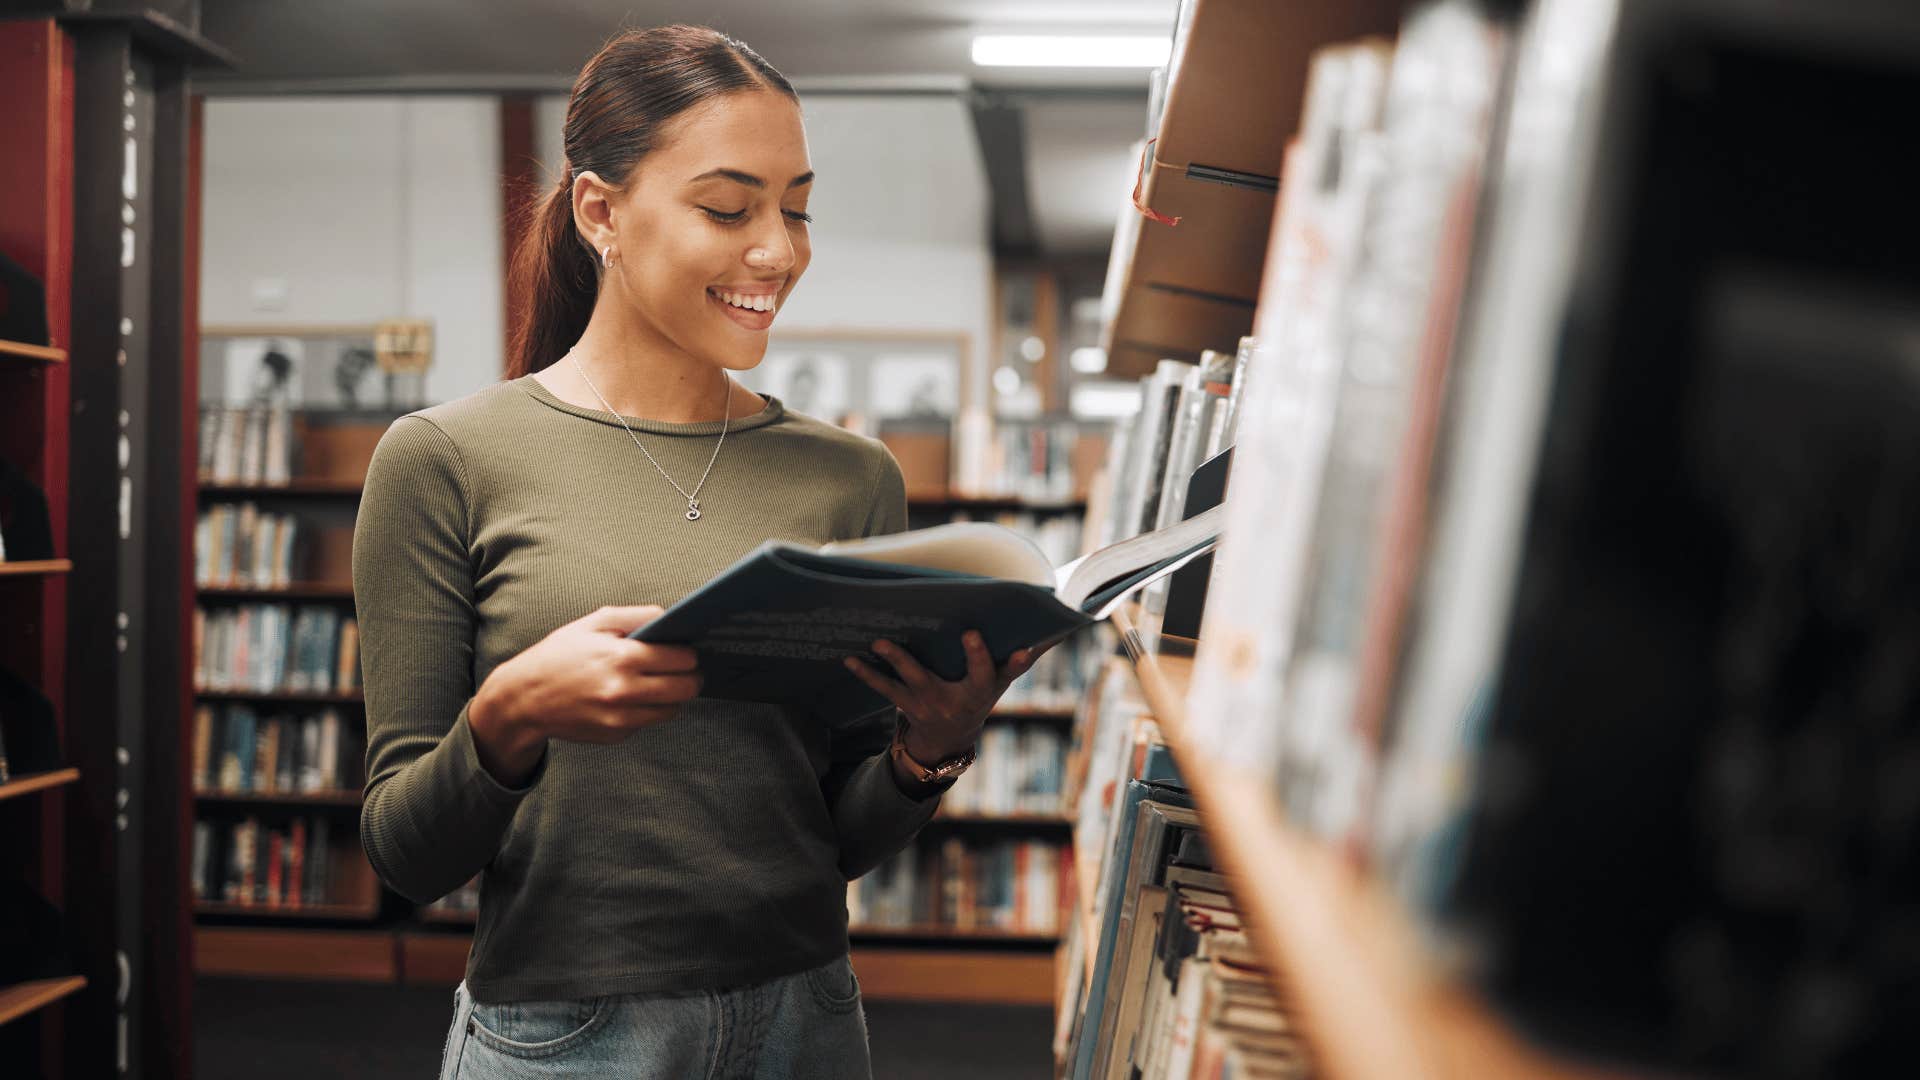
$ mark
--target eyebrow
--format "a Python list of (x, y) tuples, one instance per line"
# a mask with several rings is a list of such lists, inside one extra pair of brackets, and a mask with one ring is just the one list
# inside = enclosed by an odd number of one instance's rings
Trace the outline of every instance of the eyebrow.
[[(767, 185), (762, 178), (743, 171), (724, 168), (719, 168), (707, 172), (693, 178), (689, 183), (696, 183), (711, 179), (727, 179), (753, 188), (764, 189)], [(815, 177), (815, 173), (811, 170), (794, 178), (788, 185), (789, 189), (811, 183)]]

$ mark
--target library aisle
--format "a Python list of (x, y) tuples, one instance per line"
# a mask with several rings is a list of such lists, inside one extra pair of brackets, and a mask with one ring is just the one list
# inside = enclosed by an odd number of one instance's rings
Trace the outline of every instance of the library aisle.
[(1920, 223), (1901, 107), (1920, 100), (1920, 6), (1875, 0), (1074, 0), (1053, 4), (534, 3), (23, 0), (0, 17), (0, 547), (0, 1077), (145, 1078), (696, 1075), (934, 1080), (1774, 1080), (1907, 1076), (1920, 1049)]

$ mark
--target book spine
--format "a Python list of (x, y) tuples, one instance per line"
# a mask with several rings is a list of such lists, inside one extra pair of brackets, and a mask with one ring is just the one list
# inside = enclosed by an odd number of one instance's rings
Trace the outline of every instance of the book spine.
[(273, 830), (268, 833), (266, 848), (266, 864), (263, 900), (267, 905), (276, 906), (282, 904), (284, 880), (283, 872), (284, 838), (278, 830)]
[(288, 846), (288, 867), (286, 885), (286, 897), (289, 905), (297, 908), (305, 905), (304, 874), (307, 857), (308, 834), (306, 818), (295, 818), (291, 824)]
[(202, 704), (195, 707), (192, 749), (191, 772), (192, 782), (195, 790), (209, 788), (209, 767), (212, 751), (213, 707)]
[(358, 631), (356, 618), (349, 617), (343, 620), (340, 631), (337, 670), (334, 682), (335, 688), (342, 693), (359, 690)]

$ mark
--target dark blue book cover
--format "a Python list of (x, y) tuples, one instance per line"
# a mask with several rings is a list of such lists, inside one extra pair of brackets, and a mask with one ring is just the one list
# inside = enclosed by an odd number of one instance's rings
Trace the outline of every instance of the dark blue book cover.
[(997, 665), (1019, 649), (1056, 642), (1094, 620), (1058, 601), (1049, 589), (1021, 582), (829, 556), (769, 544), (750, 555), (630, 636), (642, 641), (692, 645), (698, 653), (705, 697), (803, 705), (835, 713), (867, 713), (888, 704), (845, 669), (844, 657), (857, 656), (885, 673), (891, 670), (869, 647), (878, 638), (902, 644), (931, 671), (948, 680), (963, 678), (967, 665), (961, 635), (968, 630), (980, 630)]
[[(902, 645), (938, 677), (956, 681), (967, 672), (962, 634), (979, 630), (996, 665), (1018, 650), (1053, 644), (1105, 616), (1125, 596), (1211, 550), (1218, 536), (1218, 510), (1159, 532), (1134, 537), (1084, 557), (1055, 575), (1036, 547), (1017, 537), (1039, 564), (1022, 570), (1028, 581), (909, 565), (768, 542), (629, 636), (650, 643), (691, 645), (698, 654), (705, 697), (805, 706), (835, 714), (856, 714), (884, 708), (888, 703), (845, 669), (844, 658), (855, 655), (886, 674), (892, 670), (870, 650), (880, 638)], [(1059, 591), (1031, 580), (1049, 576), (1065, 577)], [(904, 551), (898, 534), (869, 541)], [(1007, 555), (1005, 542), (988, 539), (979, 546)], [(975, 523), (925, 530), (977, 530), (984, 527)]]

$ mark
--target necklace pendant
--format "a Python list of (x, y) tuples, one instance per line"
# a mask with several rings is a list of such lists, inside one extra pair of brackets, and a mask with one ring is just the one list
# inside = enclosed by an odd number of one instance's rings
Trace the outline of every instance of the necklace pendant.
[(686, 520), (691, 521), (698, 520), (701, 516), (697, 500), (690, 499), (688, 509), (685, 515)]

